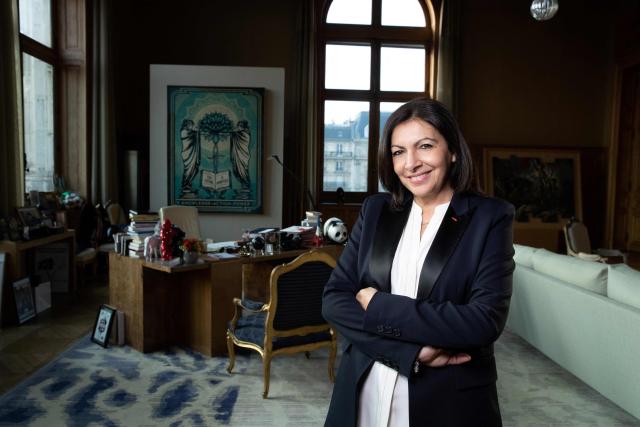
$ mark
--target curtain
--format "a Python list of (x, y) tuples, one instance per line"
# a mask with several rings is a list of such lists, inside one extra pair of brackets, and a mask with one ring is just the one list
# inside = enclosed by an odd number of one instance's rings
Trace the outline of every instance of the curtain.
[[(299, 189), (296, 184), (296, 191), (283, 191), (283, 226), (299, 223), (304, 216), (304, 211), (312, 209), (305, 193), (307, 189), (312, 189), (313, 178), (315, 171), (315, 150), (314, 143), (315, 137), (313, 117), (313, 94), (312, 79), (314, 66), (312, 62), (313, 56), (313, 16), (314, 6), (312, 0), (303, 0), (298, 3), (296, 30), (296, 61), (294, 65), (294, 81), (291, 89), (292, 93), (293, 104), (291, 110), (291, 133), (293, 141), (285, 139), (284, 154), (284, 164), (303, 182)], [(288, 182), (289, 178), (285, 173), (283, 181)]]
[(440, 8), (439, 24), (439, 32), (438, 37), (439, 41), (438, 50), (436, 92), (435, 98), (442, 102), (455, 114), (457, 113), (458, 81), (459, 50), (460, 44), (460, 11), (461, 9), (460, 0), (444, 0)]
[(96, 0), (93, 4), (93, 25), (94, 29), (93, 40), (92, 77), (93, 81), (92, 94), (92, 108), (91, 157), (91, 192), (94, 204), (100, 202), (104, 205), (108, 200), (116, 201), (118, 196), (117, 155), (115, 137), (115, 122), (112, 57), (110, 40), (112, 12), (111, 2), (107, 0)]
[(0, 215), (5, 216), (11, 213), (14, 207), (23, 205), (24, 199), (24, 192), (22, 150), (22, 120), (20, 55), (19, 46), (17, 0), (0, 1), (0, 59), (0, 121), (0, 193)]

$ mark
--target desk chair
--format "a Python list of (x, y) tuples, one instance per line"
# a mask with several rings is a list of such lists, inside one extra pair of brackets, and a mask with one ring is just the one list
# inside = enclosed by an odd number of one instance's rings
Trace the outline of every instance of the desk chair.
[[(256, 351), (262, 356), (264, 381), (263, 398), (267, 398), (270, 378), (270, 365), (272, 357), (277, 355), (304, 352), (308, 359), (310, 351), (323, 347), (330, 347), (328, 371), (330, 380), (334, 382), (334, 364), (337, 350), (336, 333), (321, 315), (322, 297), (324, 287), (336, 265), (336, 261), (326, 253), (312, 251), (301, 255), (291, 262), (277, 266), (271, 272), (269, 301), (265, 304), (253, 301), (234, 298), (235, 312), (227, 331), (227, 343), (229, 355), (229, 365), (227, 369), (230, 374), (235, 364), (234, 345)], [(239, 309), (247, 312), (243, 317)]]
[(126, 229), (128, 221), (123, 209), (119, 203), (113, 203), (108, 200), (106, 207), (102, 208), (100, 204), (96, 205), (98, 212), (98, 244), (97, 249), (99, 253), (106, 254), (108, 260), (108, 253), (116, 251), (115, 250), (114, 238), (117, 233)]
[(109, 221), (111, 226), (120, 226), (128, 224), (128, 220), (124, 210), (119, 203), (115, 202), (108, 202), (105, 208)]
[(605, 249), (599, 248), (593, 254), (591, 246), (588, 230), (584, 224), (573, 217), (563, 228), (567, 250), (567, 254), (584, 260), (600, 262), (607, 262), (607, 257), (622, 257), (624, 263), (627, 264), (627, 254), (615, 249)]
[(189, 237), (199, 239), (201, 235), (200, 231), (198, 211), (195, 207), (171, 205), (173, 206), (161, 207), (159, 211), (160, 223), (163, 224), (165, 219), (169, 219), (175, 225), (185, 232), (185, 237)]

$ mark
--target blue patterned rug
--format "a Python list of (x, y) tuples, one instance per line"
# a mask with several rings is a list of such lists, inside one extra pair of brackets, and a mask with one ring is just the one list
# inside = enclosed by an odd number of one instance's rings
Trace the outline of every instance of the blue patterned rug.
[(105, 349), (91, 342), (87, 336), (12, 390), (0, 397), (0, 425), (55, 426), (59, 425), (80, 426), (96, 425), (109, 426), (192, 426), (231, 425), (244, 426), (285, 425), (323, 425), (333, 384), (328, 380), (327, 363), (328, 351), (314, 351), (308, 361), (303, 354), (276, 357), (272, 361), (269, 400), (262, 399), (262, 365), (258, 354), (238, 355), (233, 373), (226, 372), (228, 358), (210, 358), (191, 351), (177, 348), (164, 352), (142, 354), (129, 347), (112, 347)]
[[(327, 351), (314, 351), (308, 361), (303, 354), (275, 357), (272, 363), (269, 399), (262, 399), (262, 363), (256, 353), (238, 357), (233, 374), (226, 373), (227, 358), (211, 358), (183, 349), (144, 354), (127, 347), (102, 348), (85, 337), (15, 388), (0, 397), (0, 425), (41, 426), (205, 426), (229, 425), (240, 426), (323, 426), (333, 384), (327, 378)], [(499, 371), (498, 390), (504, 427), (517, 426), (640, 426), (640, 421), (626, 412), (547, 358), (515, 334), (505, 331), (496, 344), (496, 357)]]

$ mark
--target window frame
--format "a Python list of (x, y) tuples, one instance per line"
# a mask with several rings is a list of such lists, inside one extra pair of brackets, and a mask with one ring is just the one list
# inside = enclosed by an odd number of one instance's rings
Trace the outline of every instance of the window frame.
[[(60, 79), (61, 61), (58, 49), (58, 15), (59, 9), (58, 4), (58, 0), (51, 0), (51, 48), (45, 45), (19, 31), (20, 59), (20, 67), (21, 88), (24, 81), (24, 54), (27, 54), (52, 66), (53, 70), (53, 147), (54, 158), (53, 161), (54, 166), (53, 171), (54, 175), (61, 175), (60, 170), (60, 113), (61, 109), (60, 98)], [(22, 179), (26, 190), (27, 163), (26, 140), (22, 150), (24, 171)], [(23, 118), (22, 123), (22, 129), (23, 141), (26, 136), (25, 121)], [(21, 93), (22, 108), (24, 109), (24, 89)], [(20, 7), (18, 1), (18, 18), (20, 15)]]
[[(367, 192), (344, 192), (344, 203), (361, 203), (365, 197), (378, 192), (377, 159), (377, 149), (380, 136), (380, 102), (406, 102), (416, 97), (433, 95), (435, 78), (435, 60), (437, 51), (435, 14), (432, 3), (427, 0), (417, 0), (422, 8), (425, 17), (426, 27), (381, 26), (382, 0), (372, 0), (372, 25), (338, 24), (326, 22), (328, 12), (333, 0), (323, 0), (319, 2), (320, 7), (316, 14), (317, 19), (316, 58), (317, 69), (316, 80), (316, 139), (316, 197), (318, 205), (335, 203), (336, 198), (335, 191), (324, 191), (324, 101), (360, 101), (369, 103), (369, 120), (367, 186)], [(368, 90), (333, 89), (325, 89), (326, 44), (363, 44), (371, 46), (370, 83)], [(423, 92), (380, 91), (381, 46), (398, 47), (421, 45), (425, 50), (425, 83)]]

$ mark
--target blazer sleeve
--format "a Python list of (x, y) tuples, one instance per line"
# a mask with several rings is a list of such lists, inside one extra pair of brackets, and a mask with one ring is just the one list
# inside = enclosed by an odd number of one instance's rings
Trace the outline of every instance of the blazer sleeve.
[(489, 345), (497, 339), (505, 326), (512, 289), (512, 274), (515, 267), (513, 259), (513, 234), (512, 225), (515, 209), (510, 205), (503, 205), (499, 212), (494, 214), (486, 238), (478, 266), (472, 280), (468, 294), (468, 300), (462, 304), (455, 304), (450, 301), (440, 302), (433, 302), (426, 299), (420, 300), (382, 292), (377, 292), (370, 301), (363, 322), (363, 329), (372, 333), (378, 333), (378, 325), (388, 325), (403, 332), (398, 336), (384, 335), (391, 338), (440, 348), (459, 349), (482, 347)]
[(365, 312), (355, 298), (360, 288), (358, 276), (358, 265), (363, 223), (367, 212), (368, 198), (363, 204), (359, 217), (352, 231), (348, 242), (324, 290), (322, 312), (324, 317), (346, 340), (371, 359), (379, 361), (396, 370), (403, 375), (409, 377), (418, 353), (422, 346), (407, 342), (400, 342), (372, 333), (363, 330)]

